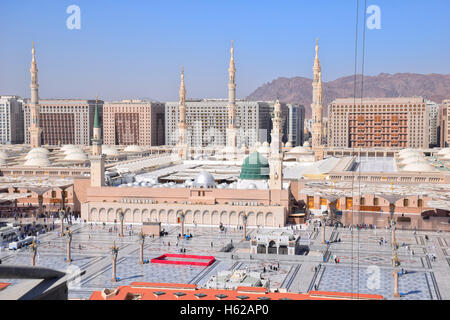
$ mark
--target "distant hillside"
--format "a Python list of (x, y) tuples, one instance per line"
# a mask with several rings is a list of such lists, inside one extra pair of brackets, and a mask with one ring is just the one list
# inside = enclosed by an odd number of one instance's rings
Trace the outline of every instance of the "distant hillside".
[[(421, 96), (427, 99), (440, 103), (445, 99), (450, 99), (450, 75), (432, 74), (423, 75), (423, 74), (404, 73), (392, 74), (382, 73), (376, 76), (365, 76), (363, 97), (404, 97)], [(307, 118), (311, 116), (311, 111), (310, 107), (312, 100), (312, 79), (300, 77), (293, 78), (279, 78), (263, 85), (250, 94), (247, 99), (255, 101), (260, 100), (273, 100), (278, 97), (282, 102), (303, 104), (306, 109)], [(327, 107), (330, 102), (337, 98), (342, 98), (353, 97), (354, 93), (354, 76), (347, 76), (328, 82), (324, 82), (324, 116), (327, 116)], [(357, 98), (360, 94), (360, 84), (361, 76), (359, 75), (357, 81)]]

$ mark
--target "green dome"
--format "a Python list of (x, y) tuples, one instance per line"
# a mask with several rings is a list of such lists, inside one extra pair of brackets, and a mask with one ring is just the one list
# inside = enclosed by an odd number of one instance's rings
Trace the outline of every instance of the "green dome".
[(270, 172), (268, 160), (257, 152), (253, 152), (245, 159), (241, 169), (240, 179), (247, 180), (266, 180), (270, 178), (269, 175)]

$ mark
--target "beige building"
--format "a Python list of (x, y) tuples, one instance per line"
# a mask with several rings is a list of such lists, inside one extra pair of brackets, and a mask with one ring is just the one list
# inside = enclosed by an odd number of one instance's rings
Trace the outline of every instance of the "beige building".
[(164, 113), (165, 106), (163, 103), (140, 100), (122, 100), (124, 101), (106, 102), (103, 108), (103, 135), (104, 143), (108, 145), (129, 145), (152, 146), (165, 145), (164, 122), (165, 124)]
[(429, 111), (426, 106), (426, 101), (422, 98), (370, 98), (364, 99), (362, 105), (360, 99), (356, 99), (356, 106), (354, 98), (338, 99), (334, 100), (329, 106), (328, 146), (344, 148), (349, 147), (359, 147), (370, 148), (374, 147), (423, 148), (428, 148), (430, 144), (429, 117)]
[[(68, 99), (39, 99), (39, 119), (40, 127), (42, 132), (41, 137), (41, 143), (44, 145), (59, 145), (63, 144), (90, 145), (90, 140), (92, 137), (92, 133), (96, 100)], [(24, 107), (25, 144), (30, 144), (30, 134), (29, 130), (31, 123), (31, 110), (30, 108), (31, 102), (28, 100)], [(98, 100), (100, 122), (102, 117), (103, 101)]]
[(11, 144), (16, 144), (23, 143), (24, 139), (24, 130), (23, 123), (24, 125), (23, 116), (22, 99), (16, 96), (0, 96), (0, 143)]
[(450, 104), (450, 100), (444, 100), (440, 108), (440, 146), (443, 147), (449, 147), (450, 145), (450, 127), (449, 129), (450, 115), (449, 110)]

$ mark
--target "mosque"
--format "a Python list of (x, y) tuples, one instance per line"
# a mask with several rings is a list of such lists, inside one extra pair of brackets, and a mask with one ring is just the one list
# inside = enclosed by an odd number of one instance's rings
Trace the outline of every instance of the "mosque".
[[(294, 148), (288, 142), (285, 146), (281, 140), (283, 119), (280, 101), (275, 102), (272, 119), (271, 143), (258, 143), (249, 148), (237, 146), (235, 63), (232, 47), (229, 71), (228, 94), (228, 123), (226, 145), (222, 149), (190, 148), (186, 142), (188, 127), (186, 120), (186, 93), (183, 70), (181, 76), (179, 107), (178, 141), (176, 146), (147, 147), (141, 146), (108, 146), (103, 144), (97, 108), (95, 112), (92, 147), (70, 145), (49, 147), (40, 145), (39, 109), (37, 71), (33, 48), (31, 95), (30, 106), (31, 114), (30, 135), (31, 146), (14, 145), (0, 151), (0, 189), (23, 196), (19, 203), (38, 203), (41, 211), (44, 203), (55, 203), (65, 205), (80, 213), (83, 220), (98, 223), (119, 221), (119, 214), (124, 213), (124, 223), (159, 222), (163, 224), (178, 224), (182, 218), (185, 224), (216, 226), (220, 224), (234, 226), (246, 224), (250, 227), (282, 227), (292, 223), (304, 223), (310, 214), (323, 212), (331, 202), (319, 189), (330, 190), (330, 195), (340, 185), (346, 190), (355, 178), (368, 185), (378, 185), (382, 188), (423, 185), (423, 190), (450, 189), (450, 149), (417, 149), (391, 150), (379, 148), (367, 149), (334, 149), (323, 146), (321, 66), (318, 57), (318, 44), (316, 44), (313, 87), (313, 121), (311, 142)], [(372, 189), (363, 190), (360, 194), (341, 193), (337, 200), (336, 208), (343, 211), (359, 210), (380, 214), (389, 213), (390, 204), (387, 200), (377, 197)], [(396, 213), (416, 215), (431, 208), (426, 204), (433, 197), (423, 192), (405, 194), (396, 207)]]

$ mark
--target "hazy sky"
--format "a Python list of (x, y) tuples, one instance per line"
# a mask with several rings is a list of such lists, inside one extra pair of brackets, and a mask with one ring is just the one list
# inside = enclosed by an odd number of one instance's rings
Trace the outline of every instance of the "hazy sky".
[[(354, 62), (356, 0), (167, 0), (161, 1), (145, 0), (0, 0), (0, 94), (14, 94), (29, 97), (31, 42), (35, 40), (39, 72), (40, 94), (41, 98), (92, 98), (97, 94), (105, 100), (131, 97), (170, 100), (178, 100), (180, 68), (184, 65), (188, 98), (225, 98), (227, 94), (227, 75), (230, 41), (234, 39), (237, 71), (237, 96), (244, 97), (261, 85), (278, 77), (312, 77), (315, 38), (319, 37), (322, 68), (324, 81), (334, 80), (339, 77), (354, 74)], [(366, 74), (375, 75), (383, 72), (450, 73), (450, 0), (367, 0), (368, 5), (377, 4), (381, 9), (381, 30), (366, 30)], [(81, 30), (69, 30), (66, 25), (68, 5), (78, 5), (81, 10)]]

